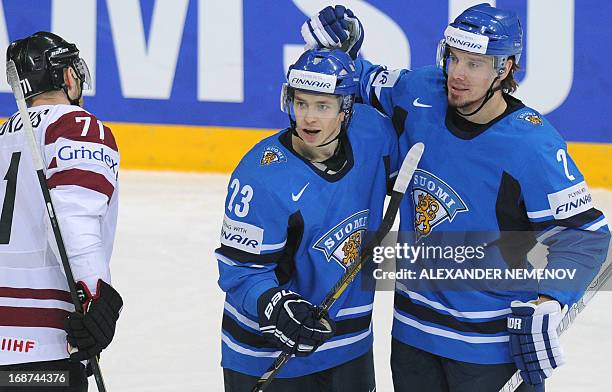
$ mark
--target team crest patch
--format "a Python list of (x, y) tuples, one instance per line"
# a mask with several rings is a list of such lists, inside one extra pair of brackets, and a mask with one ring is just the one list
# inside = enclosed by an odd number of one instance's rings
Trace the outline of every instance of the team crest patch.
[(468, 211), (467, 206), (455, 190), (439, 178), (431, 173), (421, 169), (417, 169), (413, 177), (412, 199), (415, 211), (415, 221), (414, 223), (417, 239), (424, 237), (430, 234), (432, 229), (446, 220), (452, 222), (455, 216), (461, 212)]
[(529, 122), (534, 125), (539, 126), (543, 125), (543, 121), (541, 117), (541, 116), (534, 112), (524, 112), (519, 115), (518, 118)]
[(369, 210), (363, 210), (350, 216), (335, 226), (321, 237), (316, 243), (313, 248), (323, 252), (328, 262), (334, 260), (338, 263), (345, 269), (355, 262), (359, 256), (361, 247), (367, 228)]
[(263, 166), (273, 163), (277, 163), (286, 162), (286, 157), (282, 150), (275, 146), (267, 146), (264, 150), (260, 163)]

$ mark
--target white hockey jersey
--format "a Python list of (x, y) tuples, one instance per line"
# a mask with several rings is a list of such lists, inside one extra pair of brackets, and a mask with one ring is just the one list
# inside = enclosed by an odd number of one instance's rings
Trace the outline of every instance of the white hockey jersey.
[[(63, 328), (65, 317), (74, 310), (40, 187), (21, 119), (18, 113), (8, 119), (0, 128), (0, 365), (63, 359), (68, 357), (66, 334)], [(39, 147), (44, 161), (46, 177), (75, 280), (84, 282), (91, 290), (95, 290), (97, 280), (102, 279), (110, 283), (109, 262), (113, 244), (117, 218), (119, 153), (113, 134), (93, 115), (79, 107), (68, 105), (43, 105), (28, 108)]]

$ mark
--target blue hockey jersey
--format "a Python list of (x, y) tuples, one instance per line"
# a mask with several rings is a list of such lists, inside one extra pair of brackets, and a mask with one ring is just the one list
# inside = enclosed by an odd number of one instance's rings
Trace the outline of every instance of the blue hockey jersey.
[[(357, 259), (367, 229), (377, 230), (381, 222), (384, 199), (391, 179), (396, 174), (398, 150), (395, 132), (389, 120), (372, 107), (357, 104), (343, 142), (348, 161), (344, 168), (334, 175), (325, 174), (293, 151), (290, 130), (284, 130), (260, 142), (245, 155), (231, 176), (226, 200), (220, 247), (216, 251), (220, 274), (219, 283), (226, 295), (222, 325), (222, 366), (248, 375), (261, 376), (280, 352), (266, 343), (259, 332), (257, 309), (257, 297), (270, 288), (279, 286), (298, 293), (315, 305), (320, 303), (351, 263)], [(371, 320), (374, 291), (362, 289), (360, 274), (329, 311), (336, 324), (336, 335), (310, 356), (291, 359), (280, 373), (279, 377), (296, 377), (328, 369), (365, 354), (372, 347), (372, 331)]]
[(464, 289), (445, 290), (436, 282), (430, 282), (430, 290), (418, 291), (405, 281), (396, 285), (393, 336), (400, 341), (438, 355), (463, 361), (482, 364), (511, 363), (506, 320), (512, 300), (532, 300), (542, 293), (570, 305), (580, 297), (587, 285), (598, 272), (606, 256), (610, 237), (605, 217), (593, 205), (590, 193), (582, 175), (567, 152), (566, 144), (551, 124), (537, 112), (509, 95), (504, 96), (511, 110), (476, 132), (465, 132), (450, 119), (443, 72), (437, 67), (427, 67), (412, 71), (402, 70), (391, 71), (364, 61), (358, 61), (361, 78), (361, 95), (364, 100), (391, 117), (399, 137), (400, 158), (417, 142), (424, 142), (426, 149), (413, 179), (409, 197), (404, 198), (400, 211), (402, 231), (414, 231), (417, 238), (425, 239), (437, 232), (487, 233), (489, 242), (494, 244), (506, 232), (525, 232), (527, 240), (520, 246), (507, 248), (490, 246), (481, 267), (501, 267), (513, 264), (512, 260), (526, 260), (527, 251), (538, 241), (547, 246), (549, 252), (546, 270), (567, 268), (576, 271), (573, 281), (564, 283), (553, 280), (542, 280), (529, 290), (498, 290), (494, 284), (472, 290)]

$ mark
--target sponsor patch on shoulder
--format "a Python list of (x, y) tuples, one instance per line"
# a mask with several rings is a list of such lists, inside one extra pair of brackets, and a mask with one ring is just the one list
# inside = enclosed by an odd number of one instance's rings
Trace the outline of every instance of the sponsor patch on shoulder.
[(520, 114), (519, 113), (518, 119), (523, 120), (529, 122), (534, 125), (539, 126), (543, 125), (543, 121), (541, 116), (538, 114), (534, 112), (524, 112)]
[(400, 75), (401, 69), (397, 69), (393, 70), (384, 70), (378, 73), (375, 78), (372, 84), (372, 87), (393, 87), (398, 79)]
[(287, 159), (283, 151), (279, 148), (275, 146), (269, 146), (264, 149), (260, 163), (263, 166), (268, 165), (273, 163), (277, 163), (286, 162)]
[(247, 223), (236, 221), (224, 215), (224, 217), (221, 234), (221, 244), (253, 254), (260, 254), (264, 231), (263, 228)]
[(583, 180), (582, 182), (557, 192), (553, 193), (547, 195), (551, 210), (555, 219), (565, 219), (586, 211), (594, 207), (593, 206), (592, 197), (586, 184)]

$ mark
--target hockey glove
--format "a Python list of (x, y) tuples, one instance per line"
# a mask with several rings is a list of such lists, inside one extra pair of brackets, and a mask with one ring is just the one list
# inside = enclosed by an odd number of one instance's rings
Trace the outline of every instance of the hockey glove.
[(301, 28), (301, 33), (306, 43), (306, 49), (321, 48), (325, 48), (329, 49), (340, 48), (351, 56), (351, 58), (356, 59), (364, 38), (364, 33), (362, 24), (355, 16), (351, 10), (337, 4), (335, 7), (327, 6), (316, 15), (311, 18), (304, 23)]
[(320, 320), (315, 317), (316, 308), (310, 303), (294, 292), (277, 288), (272, 288), (261, 295), (258, 300), (258, 309), (260, 330), (267, 341), (286, 352), (300, 356), (306, 356), (312, 353), (322, 344), (333, 336), (335, 331), (335, 325), (326, 313)]
[(65, 329), (67, 333), (67, 340), (70, 345), (79, 350), (70, 354), (70, 361), (76, 362), (92, 358), (97, 355), (110, 344), (113, 338), (117, 321), (123, 305), (122, 298), (114, 288), (102, 280), (98, 280), (96, 294), (92, 296), (86, 284), (82, 282), (77, 282), (77, 292), (83, 304), (84, 314), (74, 312), (69, 315), (65, 322)]
[(508, 331), (510, 335), (510, 344), (511, 354), (515, 363), (525, 383), (538, 387), (543, 388), (544, 380), (552, 375), (552, 370), (565, 362), (563, 352), (560, 346), (556, 329), (563, 316), (560, 305), (557, 301), (551, 300), (536, 305), (530, 302), (512, 301), (511, 306), (512, 314), (508, 318)]

